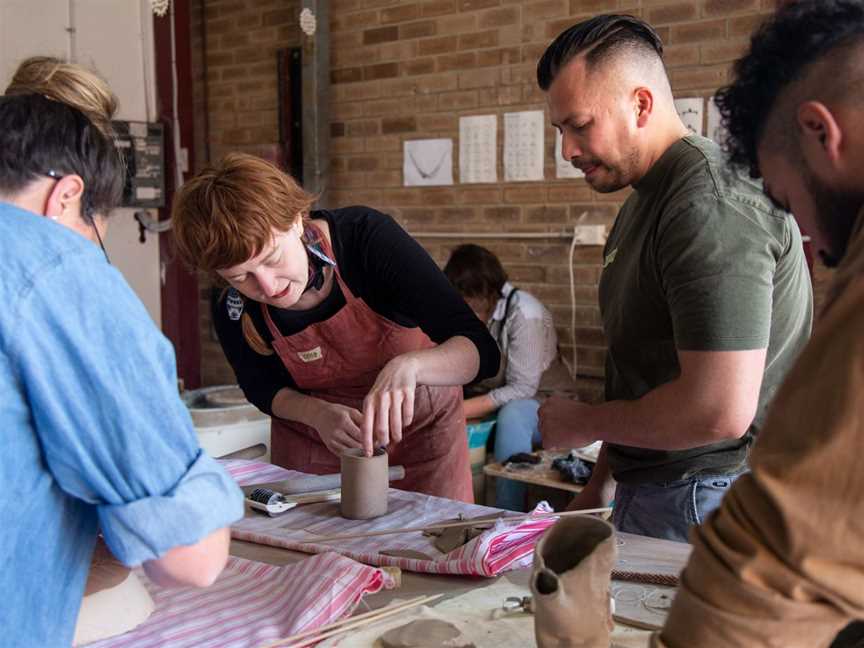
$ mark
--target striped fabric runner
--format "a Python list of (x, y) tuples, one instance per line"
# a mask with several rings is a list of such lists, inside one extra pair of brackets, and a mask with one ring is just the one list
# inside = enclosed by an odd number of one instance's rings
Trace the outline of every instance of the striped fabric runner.
[[(309, 553), (333, 551), (363, 563), (380, 566), (397, 566), (405, 570), (428, 573), (469, 575), (490, 577), (531, 564), (534, 545), (545, 530), (555, 522), (556, 518), (546, 518), (516, 522), (496, 521), (495, 526), (463, 546), (445, 555), (434, 547), (434, 539), (419, 533), (378, 536), (322, 543), (315, 543), (316, 536), (341, 535), (428, 525), (460, 516), (473, 517), (497, 513), (499, 509), (468, 504), (412, 492), (390, 489), (388, 514), (380, 518), (364, 521), (348, 520), (339, 516), (339, 502), (326, 502), (304, 505), (272, 518), (253, 511), (232, 527), (232, 538)], [(270, 482), (303, 475), (271, 464), (242, 460), (228, 460), (221, 462), (240, 485)], [(430, 556), (431, 560), (416, 559), (388, 556), (378, 552), (410, 548)], [(534, 512), (551, 512), (550, 508), (543, 502)]]
[(230, 557), (225, 570), (211, 587), (205, 589), (189, 588), (163, 589), (153, 584), (139, 571), (155, 602), (155, 611), (146, 622), (134, 630), (122, 635), (90, 644), (87, 648), (245, 648), (269, 643), (279, 638), (331, 623), (351, 613), (365, 594), (377, 592), (394, 584), (390, 576), (381, 571), (331, 552), (314, 556), (297, 563), (281, 567)]

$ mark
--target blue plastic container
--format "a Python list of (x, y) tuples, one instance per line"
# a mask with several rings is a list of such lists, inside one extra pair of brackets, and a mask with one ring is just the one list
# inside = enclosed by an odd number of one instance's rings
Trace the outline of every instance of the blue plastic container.
[(485, 419), (478, 422), (468, 423), (466, 427), (467, 430), (468, 444), (469, 449), (485, 447), (489, 437), (496, 423), (496, 418)]

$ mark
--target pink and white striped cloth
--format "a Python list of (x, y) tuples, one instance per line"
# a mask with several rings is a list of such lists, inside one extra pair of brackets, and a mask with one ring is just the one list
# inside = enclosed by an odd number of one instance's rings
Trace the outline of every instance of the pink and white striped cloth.
[(226, 568), (214, 584), (206, 589), (188, 588), (164, 589), (152, 584), (141, 571), (141, 577), (155, 602), (155, 610), (146, 622), (128, 633), (89, 644), (88, 648), (245, 648), (267, 644), (277, 639), (322, 626), (349, 615), (365, 594), (394, 586), (393, 578), (382, 571), (331, 552), (322, 554), (282, 567), (230, 557)]
[[(550, 517), (516, 522), (496, 521), (495, 526), (454, 551), (443, 555), (434, 545), (434, 539), (417, 532), (316, 543), (316, 537), (360, 533), (399, 528), (421, 527), (462, 515), (466, 518), (498, 513), (499, 509), (474, 505), (390, 488), (387, 515), (376, 519), (361, 521), (345, 519), (339, 515), (339, 502), (325, 502), (300, 506), (276, 517), (251, 512), (231, 528), (232, 538), (309, 553), (333, 551), (363, 563), (380, 566), (397, 566), (405, 570), (437, 574), (454, 574), (490, 577), (531, 564), (534, 546), (541, 535), (558, 518)], [(223, 465), (240, 485), (271, 482), (303, 475), (271, 464), (242, 460), (225, 460)], [(430, 560), (388, 556), (381, 552), (406, 549), (420, 552), (434, 558)], [(551, 512), (550, 508), (543, 502), (534, 512)]]

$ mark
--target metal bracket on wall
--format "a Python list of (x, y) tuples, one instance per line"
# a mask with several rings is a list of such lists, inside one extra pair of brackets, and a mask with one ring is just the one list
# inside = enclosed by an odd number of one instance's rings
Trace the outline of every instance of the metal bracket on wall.
[(302, 0), (302, 8), (308, 19), (310, 12), (315, 21), (315, 30), (310, 34), (304, 32), (303, 39), (302, 72), (302, 96), (311, 99), (303, 102), (302, 111), (303, 144), (303, 187), (312, 194), (321, 195), (326, 190), (329, 171), (329, 146), (330, 58), (329, 6), (328, 0)]
[(144, 244), (146, 241), (146, 232), (158, 234), (171, 230), (172, 224), (170, 220), (160, 221), (156, 219), (147, 211), (136, 211), (133, 216), (138, 223), (139, 229), (139, 243)]
[(281, 163), (298, 183), (304, 185), (303, 108), (303, 91), (302, 48), (286, 48), (277, 51), (278, 109), (278, 120)]

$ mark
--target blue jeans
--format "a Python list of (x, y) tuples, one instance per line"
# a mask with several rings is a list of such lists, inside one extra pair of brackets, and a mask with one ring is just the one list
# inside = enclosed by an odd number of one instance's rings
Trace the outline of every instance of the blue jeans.
[[(524, 399), (509, 402), (498, 411), (495, 431), (494, 456), (497, 462), (502, 462), (514, 454), (521, 452), (531, 452), (534, 445), (540, 443), (539, 421), (538, 416), (539, 402), (533, 399)], [(526, 488), (524, 484), (499, 477), (496, 481), (496, 507), (523, 512), (525, 506)]]
[(687, 543), (690, 526), (701, 524), (710, 512), (719, 506), (725, 493), (742, 472), (732, 475), (701, 475), (693, 478), (670, 482), (633, 484), (619, 483), (616, 490), (612, 522), (618, 531)]

